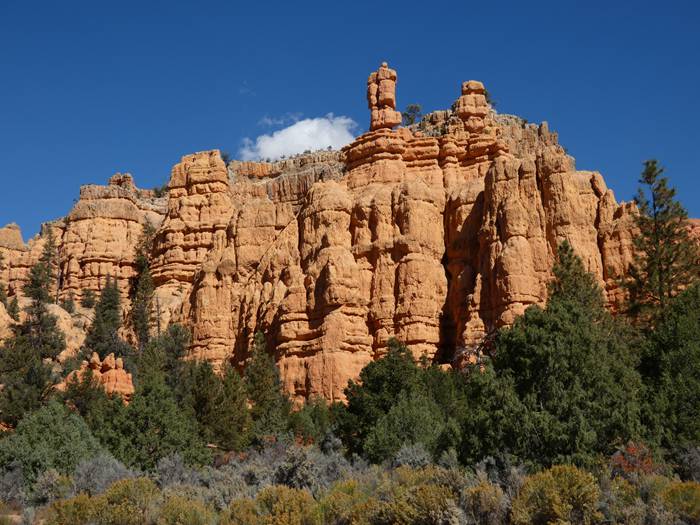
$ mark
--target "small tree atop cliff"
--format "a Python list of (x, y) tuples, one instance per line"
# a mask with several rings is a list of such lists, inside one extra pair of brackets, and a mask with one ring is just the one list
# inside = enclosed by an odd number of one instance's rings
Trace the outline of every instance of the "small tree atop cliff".
[(422, 115), (422, 109), (421, 105), (417, 104), (408, 104), (405, 110), (402, 114), (402, 121), (405, 126), (411, 125), (417, 122), (421, 119)]
[(662, 176), (664, 169), (654, 160), (649, 160), (644, 163), (644, 170), (639, 181), (641, 186), (635, 199), (639, 207), (640, 213), (636, 220), (639, 233), (633, 240), (637, 253), (630, 269), (630, 276), (625, 284), (629, 292), (629, 311), (634, 317), (651, 315), (668, 304), (669, 300), (698, 279), (699, 273), (698, 263), (699, 257), (697, 245), (690, 238), (687, 222), (687, 211), (675, 198), (676, 190), (669, 186), (667, 177)]

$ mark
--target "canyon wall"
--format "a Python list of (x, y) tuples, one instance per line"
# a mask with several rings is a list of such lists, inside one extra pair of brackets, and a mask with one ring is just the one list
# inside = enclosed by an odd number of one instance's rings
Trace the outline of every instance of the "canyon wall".
[[(396, 72), (384, 64), (367, 79), (370, 128), (341, 151), (317, 152), (271, 163), (233, 161), (226, 165), (216, 150), (187, 155), (172, 169), (167, 200), (135, 187), (130, 177), (117, 174), (106, 187), (86, 186), (68, 217), (50, 224), (58, 243), (59, 297), (79, 296), (85, 289), (98, 290), (108, 275), (119, 279), (127, 315), (129, 281), (134, 273), (134, 248), (147, 221), (158, 227), (151, 260), (160, 326), (174, 321), (188, 326), (192, 334), (191, 357), (244, 367), (255, 332), (262, 331), (278, 363), (286, 390), (297, 400), (316, 395), (339, 401), (348, 380), (356, 378), (361, 368), (384, 353), (391, 336), (406, 342), (416, 355), (456, 365), (472, 358), (484, 336), (511, 322), (531, 304), (543, 304), (557, 245), (566, 238), (604, 287), (611, 309), (623, 299), (617, 282), (631, 260), (633, 204), (618, 204), (598, 172), (580, 171), (545, 123), (536, 126), (513, 116), (496, 114), (488, 104), (484, 86), (478, 81), (465, 81), (451, 109), (432, 113), (409, 127), (397, 127), (402, 117), (396, 110)], [(0, 276), (18, 294), (31, 264), (39, 255), (45, 235), (25, 245), (15, 225), (0, 229), (0, 251), (7, 255)]]

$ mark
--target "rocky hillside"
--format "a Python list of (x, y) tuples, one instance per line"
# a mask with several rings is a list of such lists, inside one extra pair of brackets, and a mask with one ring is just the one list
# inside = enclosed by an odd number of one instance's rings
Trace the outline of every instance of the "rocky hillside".
[[(41, 235), (25, 245), (16, 225), (0, 228), (0, 250), (5, 256), (0, 279), (8, 284), (10, 294), (20, 294), (30, 266), (37, 260), (49, 229), (57, 239), (60, 274), (56, 296), (80, 298), (85, 290), (99, 290), (109, 276), (118, 279), (128, 317), (128, 288), (135, 271), (135, 247), (147, 221), (158, 229), (151, 258), (159, 326), (175, 322), (187, 325), (192, 332), (191, 355), (219, 364), (228, 359), (243, 367), (254, 332), (263, 331), (275, 353), (286, 389), (297, 398), (321, 395), (330, 400), (341, 399), (348, 380), (385, 351), (387, 340), (394, 336), (406, 342), (415, 353), (450, 364), (469, 358), (487, 333), (514, 320), (529, 305), (544, 302), (556, 245), (567, 238), (604, 287), (611, 308), (622, 299), (617, 282), (631, 260), (632, 204), (619, 204), (598, 172), (579, 171), (547, 124), (531, 125), (516, 117), (496, 114), (489, 106), (481, 82), (466, 81), (452, 109), (433, 113), (414, 126), (401, 127), (395, 101), (396, 72), (384, 64), (367, 79), (371, 129), (339, 152), (318, 152), (272, 163), (224, 162), (217, 150), (187, 155), (173, 168), (166, 198), (136, 187), (129, 175), (116, 174), (106, 186), (84, 186), (74, 207), (65, 218), (45, 225)], [(73, 329), (72, 352), (80, 345), (80, 314), (73, 315)], [(9, 323), (2, 310), (0, 325)]]

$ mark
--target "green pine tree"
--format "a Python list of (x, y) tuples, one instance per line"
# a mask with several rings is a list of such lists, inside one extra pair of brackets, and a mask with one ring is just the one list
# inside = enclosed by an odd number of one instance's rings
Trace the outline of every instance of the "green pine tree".
[(200, 434), (205, 441), (225, 450), (240, 450), (248, 443), (251, 424), (250, 415), (247, 405), (247, 393), (240, 374), (230, 366), (226, 366), (222, 375), (216, 374), (208, 362), (191, 363), (181, 382), (189, 384), (188, 393), (185, 397), (184, 404), (195, 416), (199, 424)]
[(3, 343), (0, 349), (0, 381), (3, 385), (0, 395), (0, 419), (4, 423), (15, 427), (25, 415), (38, 409), (48, 400), (54, 383), (52, 379), (51, 367), (42, 358), (37, 348), (32, 345), (27, 337), (20, 335), (16, 335)]
[(25, 284), (24, 293), (31, 301), (25, 311), (27, 315), (23, 324), (19, 327), (18, 332), (41, 359), (54, 358), (65, 349), (65, 335), (58, 329), (56, 317), (49, 313), (47, 305), (52, 302), (53, 272), (52, 268), (55, 255), (55, 243), (50, 229), (39, 260), (30, 270), (29, 281)]
[(8, 315), (15, 321), (19, 321), (19, 306), (17, 296), (14, 296), (12, 300), (9, 303), (7, 310)]
[(668, 453), (678, 452), (684, 447), (697, 446), (700, 441), (700, 377), (700, 284), (695, 284), (670, 301), (667, 306), (660, 314), (655, 330), (649, 333), (645, 343), (641, 367), (645, 393), (644, 422), (649, 431), (649, 439)]
[(155, 230), (148, 221), (144, 226), (143, 232), (136, 251), (136, 277), (132, 286), (132, 309), (131, 314), (132, 324), (138, 340), (140, 349), (143, 349), (150, 339), (150, 329), (153, 318), (153, 300), (155, 288), (150, 269), (149, 255), (152, 248)]
[(395, 339), (391, 339), (388, 344), (388, 352), (382, 359), (370, 363), (362, 369), (358, 381), (350, 381), (345, 391), (348, 403), (346, 409), (338, 409), (339, 431), (349, 451), (359, 454), (363, 453), (364, 443), (379, 419), (389, 412), (403, 392), (413, 392), (420, 387), (420, 369), (409, 349)]
[(105, 449), (124, 462), (127, 460), (128, 436), (124, 434), (128, 429), (126, 421), (126, 408), (121, 398), (117, 395), (111, 396), (107, 395), (104, 388), (88, 369), (86, 373), (76, 376), (68, 382), (67, 387), (61, 398), (66, 405), (78, 412), (90, 429), (93, 435)]
[(530, 307), (512, 327), (501, 330), (496, 339), (492, 367), (503, 389), (509, 382), (523, 407), (522, 429), (513, 428), (502, 448), (541, 466), (564, 462), (592, 464), (597, 454), (610, 455), (614, 450), (615, 445), (640, 436), (639, 399), (640, 380), (636, 368), (639, 359), (632, 350), (625, 326), (611, 317), (603, 307), (602, 291), (566, 242), (559, 247), (554, 283), (550, 286), (551, 294), (546, 308)]
[(146, 470), (150, 470), (154, 468), (159, 459), (178, 452), (187, 462), (194, 464), (202, 464), (208, 461), (210, 454), (199, 435), (197, 422), (193, 415), (179, 406), (173, 393), (166, 383), (162, 364), (152, 360), (149, 364), (143, 363), (139, 364), (139, 385), (126, 411), (122, 434), (126, 439), (123, 459), (131, 466)]
[(55, 262), (55, 253), (56, 249), (54, 237), (51, 229), (49, 228), (39, 260), (31, 269), (28, 282), (25, 284), (24, 291), (25, 295), (35, 301), (46, 303), (54, 302), (52, 292), (55, 282), (54, 268)]
[(191, 371), (192, 363), (184, 359), (186, 356), (190, 340), (190, 335), (188, 330), (180, 325), (174, 323), (161, 335), (150, 340), (138, 357), (137, 363), (128, 368), (136, 370), (136, 379), (139, 380), (140, 373), (139, 368), (143, 366), (147, 369), (160, 369), (165, 376), (167, 385), (171, 388), (180, 404), (186, 404), (192, 383), (192, 376)]
[[(26, 319), (15, 330), (14, 336), (4, 342), (0, 350), (0, 381), (4, 386), (0, 393), (0, 419), (11, 425), (16, 425), (25, 413), (38, 409), (48, 398), (54, 382), (50, 365), (45, 361), (56, 358), (65, 348), (65, 337), (58, 327), (56, 317), (50, 314), (47, 304), (50, 300), (51, 279), (49, 270), (53, 249), (51, 235), (45, 244), (41, 259), (31, 268), (29, 281), (24, 291), (31, 300), (26, 309)], [(19, 315), (16, 296), (10, 304), (10, 315), (17, 319)]]
[(290, 417), (290, 425), (295, 435), (296, 436), (306, 442), (321, 443), (324, 438), (327, 437), (332, 427), (332, 411), (325, 399), (319, 396), (314, 396), (306, 401), (300, 409), (293, 412)]
[(92, 309), (90, 308), (94, 308), (97, 301), (95, 293), (92, 289), (83, 290), (81, 297), (80, 303), (82, 307)]
[(636, 199), (640, 213), (636, 220), (639, 234), (633, 239), (637, 254), (629, 271), (629, 277), (625, 284), (629, 291), (629, 311), (632, 315), (644, 318), (653, 317), (668, 304), (669, 300), (674, 297), (698, 279), (700, 275), (700, 257), (697, 245), (690, 237), (687, 227), (687, 213), (683, 206), (675, 199), (676, 191), (669, 185), (667, 177), (662, 176), (664, 170), (654, 159), (645, 162)]
[(252, 438), (258, 442), (268, 437), (277, 435), (287, 430), (290, 410), (290, 403), (283, 391), (278, 369), (271, 355), (267, 352), (265, 340), (262, 333), (257, 333), (251, 359), (245, 369), (244, 377), (247, 394), (252, 405), (251, 416), (253, 421), (252, 428)]
[(210, 424), (215, 438), (214, 442), (225, 450), (241, 450), (250, 442), (251, 418), (247, 403), (247, 393), (241, 374), (228, 364), (224, 369), (220, 380), (221, 386), (214, 405), (213, 418)]
[[(7, 287), (4, 282), (0, 282), (0, 302), (7, 308), (8, 306)], [(4, 268), (4, 256), (0, 251), (0, 273)]]
[(122, 318), (120, 294), (116, 280), (108, 278), (104, 288), (101, 293), (99, 301), (95, 307), (94, 318), (86, 336), (83, 353), (87, 355), (93, 352), (97, 352), (100, 358), (104, 359), (108, 354), (113, 353), (117, 356), (127, 356), (131, 353), (128, 345), (120, 338), (118, 333), (121, 326)]

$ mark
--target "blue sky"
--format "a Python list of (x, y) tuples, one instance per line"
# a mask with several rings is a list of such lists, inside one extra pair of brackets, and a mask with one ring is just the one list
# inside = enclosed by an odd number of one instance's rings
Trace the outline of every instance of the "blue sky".
[(700, 8), (696, 2), (505, 2), (392, 2), (307, 2), (64, 1), (0, 0), (0, 173), (2, 192), (0, 224), (15, 221), (21, 225), (25, 238), (35, 234), (41, 222), (66, 214), (83, 183), (103, 183), (116, 171), (132, 173), (141, 188), (166, 183), (172, 166), (186, 153), (218, 147), (234, 156), (256, 154), (256, 138), (304, 119), (319, 119), (332, 112), (336, 120), (348, 118), (359, 124), (352, 131), (359, 135), (368, 125), (365, 92), (367, 74), (385, 59), (399, 72), (398, 104), (420, 103), (426, 111), (448, 107), (458, 97), (461, 80), (478, 79), (485, 83), (501, 112), (518, 114), (532, 122), (547, 120), (582, 169), (599, 169), (620, 200), (632, 197), (643, 159), (659, 158), (692, 216), (700, 217), (700, 182), (697, 154), (700, 137)]

